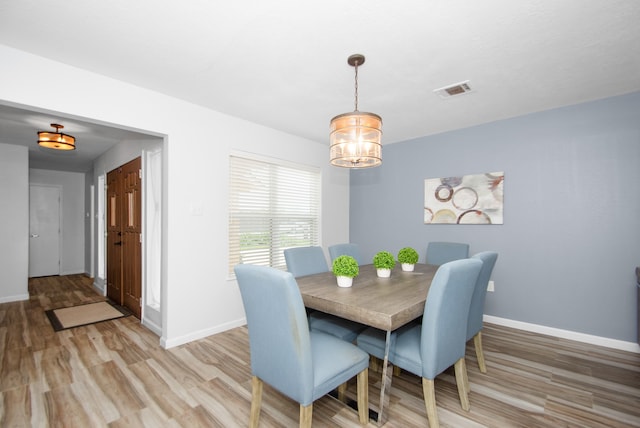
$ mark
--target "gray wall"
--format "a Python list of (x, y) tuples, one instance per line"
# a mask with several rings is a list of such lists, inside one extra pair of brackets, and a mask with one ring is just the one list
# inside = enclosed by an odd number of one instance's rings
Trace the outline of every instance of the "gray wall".
[[(470, 243), (471, 254), (485, 250), (496, 250), (499, 256), (493, 275), (496, 291), (488, 294), (484, 313), (497, 317), (630, 342), (636, 341), (636, 294), (634, 268), (640, 264), (640, 92), (627, 95), (539, 113), (391, 145), (383, 147), (383, 165), (376, 169), (351, 171), (350, 222), (350, 241), (359, 243), (367, 261), (379, 250), (396, 251), (403, 246), (415, 246), (424, 262), (427, 242), (443, 240)], [(504, 225), (423, 225), (424, 179), (481, 173), (504, 170)]]

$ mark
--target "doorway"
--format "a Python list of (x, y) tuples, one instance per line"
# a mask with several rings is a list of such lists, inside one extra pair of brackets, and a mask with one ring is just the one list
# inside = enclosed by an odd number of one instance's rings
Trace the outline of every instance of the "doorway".
[(142, 273), (142, 259), (141, 220), (142, 216), (141, 195), (142, 183), (141, 156), (107, 173), (107, 265), (106, 269), (107, 277), (107, 296), (116, 303), (129, 308), (137, 318), (141, 319)]

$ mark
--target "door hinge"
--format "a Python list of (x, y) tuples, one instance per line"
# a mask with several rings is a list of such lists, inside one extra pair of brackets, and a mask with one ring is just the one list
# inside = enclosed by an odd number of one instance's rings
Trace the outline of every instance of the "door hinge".
[(139, 169), (139, 179), (142, 179), (142, 171), (143, 170)]

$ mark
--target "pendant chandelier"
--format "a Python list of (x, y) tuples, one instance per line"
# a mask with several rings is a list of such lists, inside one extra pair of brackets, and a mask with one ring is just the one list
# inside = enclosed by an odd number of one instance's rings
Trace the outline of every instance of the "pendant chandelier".
[(358, 66), (364, 64), (365, 56), (355, 53), (348, 58), (348, 65), (355, 67), (355, 112), (341, 114), (331, 119), (330, 126), (330, 161), (332, 165), (349, 168), (365, 168), (378, 166), (382, 164), (381, 154), (382, 118), (374, 113), (358, 112)]
[(55, 132), (45, 131), (38, 131), (38, 144), (43, 147), (58, 150), (75, 150), (75, 137), (59, 132), (65, 126), (53, 123), (50, 125), (55, 128)]

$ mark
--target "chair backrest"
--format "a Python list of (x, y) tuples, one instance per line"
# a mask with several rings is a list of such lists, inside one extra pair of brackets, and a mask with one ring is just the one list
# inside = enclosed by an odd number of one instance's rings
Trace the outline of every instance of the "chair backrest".
[(465, 243), (445, 242), (429, 242), (427, 248), (426, 259), (426, 263), (434, 265), (441, 265), (448, 262), (456, 260), (464, 259), (469, 257), (469, 245)]
[(480, 259), (483, 263), (483, 265), (477, 280), (471, 302), (469, 313), (467, 331), (467, 340), (471, 339), (482, 329), (484, 308), (488, 282), (490, 278), (498, 256), (496, 252), (487, 251), (475, 254), (472, 258)]
[(237, 265), (234, 269), (243, 300), (249, 333), (251, 368), (254, 375), (297, 402), (310, 402), (313, 392), (313, 371), (309, 330), (304, 306), (297, 283), (291, 273), (268, 267), (252, 265)]
[(439, 267), (433, 279), (428, 293), (423, 316), (421, 337), (422, 377), (432, 379), (465, 355), (467, 323), (467, 319), (471, 300), (477, 279), (483, 264), (479, 259), (465, 259), (446, 263)]
[(301, 247), (291, 248), (284, 250), (284, 253), (287, 269), (295, 278), (299, 277), (328, 271), (328, 265), (322, 248), (318, 246), (312, 246), (308, 247)]
[(357, 244), (349, 243), (345, 243), (341, 244), (336, 244), (328, 247), (328, 249), (331, 261), (332, 262), (339, 256), (343, 255), (347, 255), (351, 256), (355, 258), (359, 265), (361, 265), (359, 246)]

